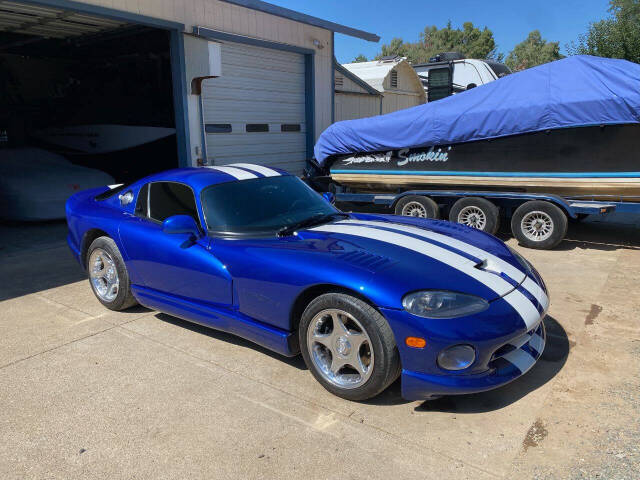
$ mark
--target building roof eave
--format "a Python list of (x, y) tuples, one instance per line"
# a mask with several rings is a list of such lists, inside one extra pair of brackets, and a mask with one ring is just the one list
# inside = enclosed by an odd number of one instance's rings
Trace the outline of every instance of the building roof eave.
[(307, 24), (335, 32), (362, 39), (373, 42), (377, 42), (381, 39), (378, 35), (325, 20), (286, 8), (278, 6), (259, 0), (222, 0), (224, 2), (259, 11), (295, 21)]
[(382, 93), (363, 80), (355, 74), (344, 67), (334, 58), (334, 68), (342, 74), (367, 91), (370, 95), (382, 96)]

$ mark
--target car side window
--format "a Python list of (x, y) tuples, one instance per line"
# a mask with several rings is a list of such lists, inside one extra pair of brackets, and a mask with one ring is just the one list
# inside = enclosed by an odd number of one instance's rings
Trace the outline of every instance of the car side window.
[(148, 196), (149, 184), (145, 184), (140, 190), (138, 194), (135, 210), (135, 215), (142, 217), (148, 217)]
[(149, 185), (149, 217), (154, 220), (162, 222), (167, 218), (174, 215), (189, 215), (198, 223), (199, 223), (194, 194), (190, 187), (179, 183), (171, 182), (154, 182)]

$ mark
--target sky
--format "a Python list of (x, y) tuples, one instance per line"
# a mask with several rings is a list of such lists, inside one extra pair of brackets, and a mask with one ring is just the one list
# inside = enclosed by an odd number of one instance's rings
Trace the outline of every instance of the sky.
[(418, 41), (420, 32), (428, 25), (445, 26), (450, 19), (454, 27), (461, 27), (464, 22), (471, 21), (476, 26), (482, 27), (486, 26), (493, 31), (499, 51), (507, 54), (518, 43), (525, 39), (530, 31), (538, 29), (546, 41), (560, 41), (561, 52), (566, 54), (566, 44), (577, 39), (578, 35), (585, 32), (590, 22), (607, 17), (608, 0), (466, 0), (446, 1), (424, 0), (266, 0), (271, 3), (365, 31), (378, 34), (382, 39), (376, 43), (336, 34), (335, 49), (336, 57), (340, 63), (348, 63), (361, 52), (370, 59), (379, 52), (382, 44), (387, 43), (394, 37), (399, 37), (406, 41)]

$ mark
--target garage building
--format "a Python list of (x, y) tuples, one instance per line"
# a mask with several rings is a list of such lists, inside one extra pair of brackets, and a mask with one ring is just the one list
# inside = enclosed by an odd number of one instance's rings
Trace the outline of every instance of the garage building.
[(379, 36), (255, 0), (96, 0), (80, 1), (56, 0), (0, 1), (0, 148), (35, 146), (61, 153), (74, 163), (106, 171), (119, 182), (171, 167), (251, 162), (285, 168), (300, 174), (319, 134), (334, 121), (334, 32), (378, 42)]

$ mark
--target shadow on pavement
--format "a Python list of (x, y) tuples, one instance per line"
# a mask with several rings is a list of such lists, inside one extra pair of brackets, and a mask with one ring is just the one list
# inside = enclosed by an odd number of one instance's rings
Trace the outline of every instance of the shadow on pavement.
[(86, 276), (79, 265), (73, 257), (66, 243), (67, 230), (66, 221), (57, 221), (30, 223), (0, 223), (0, 301), (18, 297), (54, 288), (84, 280)]
[[(640, 250), (640, 217), (629, 214), (611, 214), (600, 216), (590, 216), (581, 221), (570, 221), (565, 239), (553, 250), (568, 251), (577, 249), (588, 250), (613, 251), (622, 249), (633, 250)], [(498, 236), (501, 240), (506, 241), (512, 237), (509, 225), (504, 221)]]
[(547, 341), (542, 357), (529, 372), (504, 386), (490, 391), (474, 394), (442, 397), (438, 399), (427, 401), (416, 407), (414, 411), (427, 412), (432, 411), (456, 413), (482, 413), (501, 409), (515, 402), (550, 381), (563, 367), (569, 354), (570, 346), (568, 338), (564, 329), (553, 317), (547, 316), (544, 320), (547, 333)]
[(302, 370), (308, 370), (301, 355), (293, 357), (286, 357), (254, 343), (232, 334), (197, 324), (163, 313), (159, 313), (154, 316), (160, 320), (185, 329), (225, 342), (242, 347), (255, 350), (268, 356), (279, 360), (289, 365)]
[[(515, 402), (550, 381), (563, 367), (569, 354), (570, 344), (564, 328), (551, 316), (547, 316), (544, 320), (547, 333), (547, 341), (542, 357), (529, 372), (509, 384), (491, 391), (467, 395), (447, 396), (424, 402), (416, 407), (414, 411), (423, 412), (435, 411), (457, 413), (480, 413), (498, 410)], [(167, 323), (228, 343), (257, 351), (301, 370), (308, 370), (301, 355), (294, 357), (286, 357), (235, 335), (203, 326), (163, 313), (156, 313), (156, 318)], [(399, 378), (376, 398), (361, 402), (362, 404), (383, 406), (400, 405), (415, 402), (403, 399), (401, 395), (401, 379)]]

